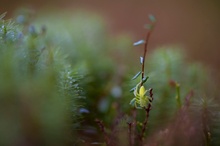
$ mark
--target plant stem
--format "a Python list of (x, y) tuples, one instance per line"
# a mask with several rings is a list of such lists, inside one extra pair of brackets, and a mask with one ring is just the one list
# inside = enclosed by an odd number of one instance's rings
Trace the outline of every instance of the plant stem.
[(180, 97), (180, 84), (176, 83), (176, 95), (177, 105), (179, 109), (183, 106), (182, 105)]
[(132, 123), (128, 122), (127, 125), (128, 123), (128, 132), (129, 142), (129, 146), (132, 146)]
[(147, 34), (145, 40), (144, 51), (143, 58), (142, 69), (141, 74), (141, 78), (142, 80), (140, 85), (142, 86), (143, 84), (144, 75), (145, 69), (145, 60), (147, 51), (147, 47), (148, 45), (149, 39), (151, 35), (152, 30), (150, 30)]
[(137, 115), (137, 111), (134, 107), (132, 115), (134, 120), (135, 119), (133, 123), (132, 132), (132, 133), (131, 137), (132, 135), (131, 140), (131, 145), (133, 146), (135, 142), (136, 136), (137, 136), (136, 133), (136, 127), (137, 123), (136, 119)]
[(152, 106), (151, 103), (153, 100), (153, 89), (151, 88), (150, 87), (149, 92), (151, 98), (150, 103), (149, 103), (147, 108), (145, 108), (146, 114), (145, 120), (144, 120), (141, 133), (139, 138), (142, 143), (144, 135), (144, 134), (146, 130), (147, 125), (149, 117), (149, 114)]
[(110, 146), (110, 140), (105, 130), (105, 127), (102, 121), (98, 119), (95, 120), (95, 121), (99, 126), (101, 131), (104, 135), (104, 138), (107, 146)]

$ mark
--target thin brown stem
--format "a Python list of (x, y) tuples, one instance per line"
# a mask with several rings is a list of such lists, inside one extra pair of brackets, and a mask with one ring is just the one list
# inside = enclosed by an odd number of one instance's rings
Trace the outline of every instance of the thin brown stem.
[[(136, 128), (137, 122), (138, 121), (134, 120), (133, 125), (132, 130), (131, 128), (132, 132), (132, 133), (131, 137), (132, 135), (131, 140), (132, 140), (131, 143), (132, 146), (134, 145), (136, 136)], [(137, 116), (137, 111), (134, 107), (132, 115), (133, 113), (132, 117), (133, 115), (133, 119), (137, 119), (136, 118)]]
[(144, 120), (142, 128), (141, 133), (139, 137), (139, 138), (142, 143), (144, 135), (144, 134), (146, 130), (149, 117), (149, 115), (152, 105), (151, 104), (153, 100), (153, 89), (151, 88), (150, 87), (149, 92), (151, 98), (150, 103), (149, 103), (147, 108), (145, 108), (146, 114), (145, 120)]
[(132, 146), (132, 123), (130, 122), (126, 123), (128, 124), (128, 132), (129, 142), (129, 146)]
[(101, 131), (104, 135), (104, 138), (107, 146), (110, 146), (110, 140), (106, 132), (105, 127), (102, 121), (98, 119), (97, 119), (94, 121), (98, 124)]
[[(141, 78), (141, 82), (140, 86), (142, 86), (144, 82), (143, 81), (145, 74), (145, 62), (147, 51), (147, 50), (149, 39), (151, 35), (152, 30), (150, 30), (147, 34), (145, 40), (144, 51), (143, 58), (142, 67)], [(148, 122), (149, 114), (151, 108), (151, 104), (152, 101), (150, 101), (150, 103), (149, 103), (147, 108), (145, 108), (146, 114), (145, 120), (144, 120), (141, 133), (139, 136), (140, 141), (142, 142), (144, 136), (145, 130), (146, 132), (146, 127)], [(153, 101), (153, 94), (152, 91), (153, 90), (151, 87), (150, 92), (150, 98), (151, 96)]]
[(141, 78), (142, 80), (140, 85), (142, 86), (143, 84), (144, 75), (145, 69), (145, 60), (147, 52), (147, 48), (150, 36), (151, 36), (151, 31), (152, 33), (151, 29), (147, 34), (145, 40), (144, 51), (143, 58), (142, 67)]
[[(147, 50), (149, 39), (151, 35), (153, 29), (150, 29), (147, 34), (145, 40), (144, 46), (144, 50), (141, 63), (141, 79), (140, 86), (143, 86), (144, 82), (145, 74), (145, 62), (147, 51)], [(140, 135), (137, 135), (137, 137), (139, 137), (142, 144), (143, 137), (146, 129), (146, 128), (149, 116), (149, 113), (151, 109), (151, 103), (153, 99), (153, 94), (152, 90), (154, 89), (150, 89), (150, 95), (151, 99), (149, 103), (147, 108), (145, 108), (146, 113), (146, 117), (144, 123), (143, 121), (143, 125), (142, 130)], [(133, 127), (135, 132), (136, 128), (135, 130), (136, 126), (136, 119), (134, 122), (134, 126)], [(134, 110), (135, 116), (133, 116), (135, 120), (136, 118), (136, 110)], [(154, 23), (151, 25), (153, 26), (156, 24)]]

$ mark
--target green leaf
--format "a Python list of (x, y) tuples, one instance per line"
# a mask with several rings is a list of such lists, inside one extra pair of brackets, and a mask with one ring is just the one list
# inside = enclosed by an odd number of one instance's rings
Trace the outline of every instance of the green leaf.
[(133, 92), (136, 88), (136, 86), (131, 89), (128, 91)]
[(143, 57), (140, 57), (140, 62), (142, 65), (144, 60)]
[(4, 13), (0, 15), (0, 20), (1, 20), (6, 16), (7, 12), (4, 12)]
[(156, 18), (152, 15), (150, 13), (149, 17), (150, 21), (154, 23), (156, 22)]
[(133, 80), (137, 78), (138, 77), (140, 77), (138, 76), (142, 73), (141, 72), (140, 70), (132, 79)]
[(148, 79), (150, 77), (146, 76), (148, 77), (144, 77), (142, 80), (142, 83), (145, 83)]
[(145, 44), (145, 41), (144, 40), (140, 40), (136, 42), (132, 45), (137, 46), (143, 44)]

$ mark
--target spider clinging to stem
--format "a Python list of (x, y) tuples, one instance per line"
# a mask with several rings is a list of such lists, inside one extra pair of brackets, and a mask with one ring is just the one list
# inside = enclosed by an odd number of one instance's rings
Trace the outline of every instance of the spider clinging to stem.
[(152, 98), (146, 95), (147, 91), (148, 92), (142, 84), (140, 87), (140, 83), (138, 84), (137, 84), (135, 89), (134, 92), (133, 91), (135, 97), (130, 101), (130, 104), (134, 106), (136, 107), (134, 108), (140, 109), (147, 108), (148, 104), (151, 104)]

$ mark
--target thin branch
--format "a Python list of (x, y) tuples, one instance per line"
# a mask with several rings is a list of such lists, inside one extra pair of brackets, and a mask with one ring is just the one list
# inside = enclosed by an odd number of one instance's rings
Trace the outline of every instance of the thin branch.
[[(145, 81), (144, 82), (145, 74), (145, 62), (147, 51), (147, 50), (149, 39), (151, 35), (153, 28), (153, 27), (155, 24), (155, 22), (153, 22), (152, 26), (148, 32), (145, 39), (144, 48), (143, 56), (141, 58), (141, 79), (140, 86), (144, 86), (143, 85)], [(150, 89), (150, 96), (152, 99), (151, 101), (150, 99), (150, 103), (149, 103), (147, 108), (145, 108), (146, 114), (146, 118), (143, 124), (142, 130), (140, 135), (136, 135), (138, 136), (136, 137), (140, 136), (139, 137), (141, 140), (142, 141), (144, 133), (145, 133), (146, 128), (148, 120), (150, 109), (151, 111), (151, 103), (153, 99), (153, 94), (152, 91), (154, 89)], [(133, 118), (136, 119), (136, 115), (137, 117), (136, 109), (134, 109), (133, 114)], [(134, 123), (133, 127), (135, 133), (136, 130), (136, 120), (134, 121), (133, 125)]]
[(149, 114), (152, 107), (153, 95), (153, 89), (151, 88), (150, 87), (149, 92), (151, 98), (147, 108), (145, 108), (146, 114), (145, 120), (144, 120), (141, 133), (139, 137), (139, 138), (142, 143), (144, 135), (144, 134), (146, 130), (147, 125), (149, 117)]
[(104, 135), (104, 138), (107, 146), (110, 146), (110, 140), (105, 130), (105, 127), (102, 121), (98, 119), (97, 119), (94, 121), (98, 124), (101, 131)]
[(128, 132), (129, 142), (129, 146), (130, 146), (134, 145), (132, 143), (132, 124), (134, 124), (130, 122), (126, 123), (128, 124)]
[(140, 85), (142, 86), (143, 84), (144, 75), (145, 69), (145, 62), (147, 50), (147, 46), (148, 46), (149, 39), (151, 35), (152, 30), (150, 30), (147, 34), (146, 36), (144, 48), (143, 60), (142, 65), (141, 78), (142, 80)]
[(132, 116), (134, 120), (133, 122), (133, 126), (131, 130), (132, 130), (132, 133), (131, 137), (132, 135), (131, 139), (132, 141), (131, 142), (132, 146), (134, 145), (136, 137), (137, 137), (136, 129), (137, 123), (136, 119), (137, 115), (137, 111), (134, 107), (133, 111)]

